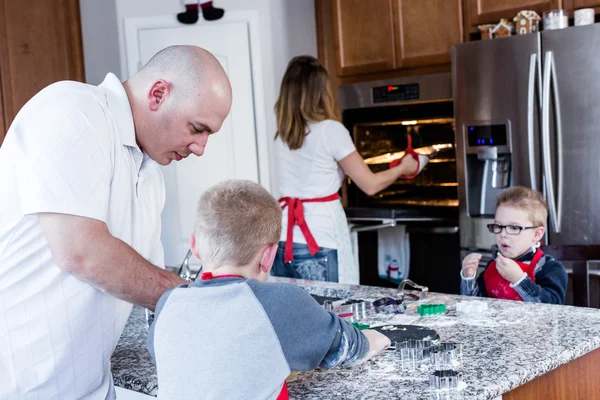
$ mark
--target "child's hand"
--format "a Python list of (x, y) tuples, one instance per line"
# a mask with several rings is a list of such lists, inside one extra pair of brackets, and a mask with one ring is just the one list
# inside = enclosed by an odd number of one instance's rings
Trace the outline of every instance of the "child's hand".
[(520, 280), (526, 274), (519, 266), (516, 262), (511, 259), (505, 257), (499, 252), (496, 261), (496, 267), (500, 275), (505, 279), (514, 284)]
[(370, 359), (381, 352), (386, 349), (391, 345), (391, 341), (388, 337), (377, 331), (372, 329), (368, 329), (361, 332), (368, 338), (370, 349), (367, 356), (364, 361), (366, 361)]
[(462, 274), (465, 278), (469, 278), (475, 276), (479, 263), (482, 257), (482, 254), (476, 253), (471, 253), (464, 258), (462, 264)]

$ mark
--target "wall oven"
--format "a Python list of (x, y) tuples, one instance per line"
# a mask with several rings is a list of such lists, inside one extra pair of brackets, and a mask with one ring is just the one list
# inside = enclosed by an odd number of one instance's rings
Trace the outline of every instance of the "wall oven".
[(412, 145), (417, 151), (432, 155), (430, 162), (418, 176), (411, 180), (399, 179), (386, 189), (372, 196), (365, 195), (350, 179), (346, 179), (342, 188), (343, 201), (348, 218), (358, 236), (358, 248), (361, 284), (385, 286), (392, 285), (380, 278), (377, 272), (377, 236), (380, 230), (403, 224), (410, 237), (410, 278), (434, 291), (455, 293), (459, 292), (460, 251), (458, 229), (458, 201), (451, 74), (446, 73), (344, 85), (340, 87), (339, 100), (342, 111), (342, 121), (350, 133), (359, 153), (374, 173), (388, 168), (391, 161), (402, 156), (410, 134)]

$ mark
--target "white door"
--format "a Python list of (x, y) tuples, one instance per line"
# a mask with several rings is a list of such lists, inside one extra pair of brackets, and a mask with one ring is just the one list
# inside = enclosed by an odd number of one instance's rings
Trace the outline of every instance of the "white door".
[[(223, 180), (233, 178), (246, 179), (259, 182), (259, 168), (255, 119), (255, 105), (253, 95), (249, 29), (248, 22), (240, 21), (201, 23), (185, 25), (170, 22), (165, 26), (141, 28), (137, 18), (136, 35), (127, 34), (127, 48), (135, 50), (128, 52), (128, 58), (137, 57), (138, 63), (128, 59), (129, 69), (132, 65), (138, 68), (149, 60), (158, 51), (170, 45), (180, 44), (201, 46), (216, 56), (228, 75), (232, 85), (233, 99), (231, 113), (224, 122), (222, 130), (211, 136), (203, 156), (199, 158), (192, 156), (163, 168), (166, 187), (166, 202), (162, 217), (162, 240), (165, 252), (165, 265), (170, 266), (180, 265), (189, 248), (189, 237), (193, 229), (197, 201), (205, 189)], [(195, 259), (189, 261), (192, 266), (199, 263)]]

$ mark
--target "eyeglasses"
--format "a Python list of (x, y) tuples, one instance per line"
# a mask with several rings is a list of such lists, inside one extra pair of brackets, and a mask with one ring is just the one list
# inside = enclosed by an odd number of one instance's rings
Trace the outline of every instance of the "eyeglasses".
[(490, 232), (495, 234), (499, 234), (502, 232), (502, 228), (506, 230), (507, 234), (514, 235), (519, 235), (523, 230), (532, 229), (538, 228), (538, 226), (532, 226), (524, 227), (517, 225), (508, 225), (492, 224), (488, 224), (487, 226)]

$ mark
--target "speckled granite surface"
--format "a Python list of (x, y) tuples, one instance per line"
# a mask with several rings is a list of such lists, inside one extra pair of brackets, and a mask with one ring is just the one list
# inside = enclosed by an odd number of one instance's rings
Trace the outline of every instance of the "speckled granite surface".
[(148, 351), (146, 345), (147, 333), (146, 310), (135, 305), (123, 333), (111, 358), (111, 364), (114, 382), (115, 385), (120, 387), (138, 392), (155, 396), (157, 391), (157, 382), (156, 367), (153, 360)]
[[(435, 329), (443, 340), (464, 343), (463, 363), (460, 368), (466, 386), (455, 399), (492, 399), (525, 383), (557, 367), (600, 347), (600, 310), (486, 299), (489, 309), (477, 317), (456, 316), (453, 310), (457, 301), (470, 299), (459, 296), (430, 293), (427, 299), (410, 304), (405, 314), (394, 319), (393, 323), (422, 325)], [(358, 369), (337, 369), (326, 371), (301, 372), (288, 382), (290, 397), (297, 399), (378, 399), (384, 398), (425, 399), (434, 398), (428, 390), (428, 374), (426, 370), (403, 370), (398, 361), (398, 353), (388, 351)], [(141, 308), (135, 307), (112, 358), (112, 366), (115, 385), (155, 396), (157, 387), (155, 366), (145, 347), (146, 333), (145, 313)], [(305, 287), (311, 294), (343, 298), (350, 297), (373, 300), (385, 296), (393, 296), (396, 292), (390, 289), (278, 278), (276, 280), (294, 283)], [(416, 305), (426, 302), (445, 303), (449, 311), (445, 316), (418, 317)]]

